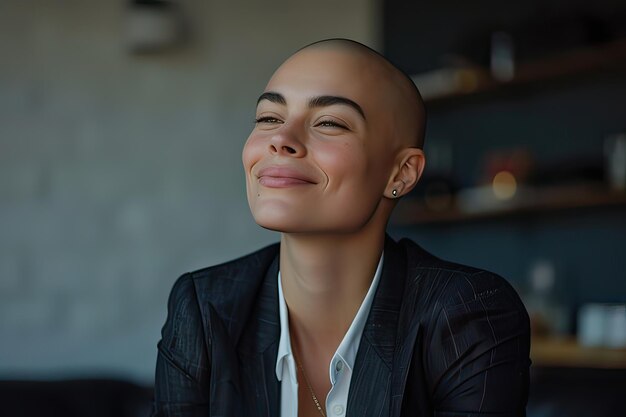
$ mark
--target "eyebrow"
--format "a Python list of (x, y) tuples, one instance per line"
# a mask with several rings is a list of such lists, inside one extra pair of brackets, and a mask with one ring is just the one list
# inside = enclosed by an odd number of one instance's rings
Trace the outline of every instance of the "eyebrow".
[(281, 94), (273, 92), (265, 92), (258, 98), (257, 102), (257, 106), (262, 100), (267, 100), (273, 103), (284, 105), (286, 105), (286, 101), (285, 99)]
[[(359, 113), (364, 120), (366, 120), (365, 113), (360, 105), (352, 100), (344, 97), (339, 96), (323, 95), (324, 96), (319, 96), (309, 99), (308, 105), (310, 108), (331, 106), (332, 105), (345, 105), (351, 107)], [(257, 105), (263, 100), (267, 100), (273, 103), (283, 105), (287, 105), (286, 99), (280, 93), (272, 92), (265, 92), (257, 99)]]

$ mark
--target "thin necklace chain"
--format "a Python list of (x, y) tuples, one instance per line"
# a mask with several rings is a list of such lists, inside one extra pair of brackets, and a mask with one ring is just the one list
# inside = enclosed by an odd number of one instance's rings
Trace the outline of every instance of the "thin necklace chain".
[(294, 358), (298, 367), (301, 372), (301, 373), (310, 392), (312, 398), (320, 414), (324, 417), (326, 417), (326, 415), (308, 379), (302, 365), (295, 355), (294, 354)]

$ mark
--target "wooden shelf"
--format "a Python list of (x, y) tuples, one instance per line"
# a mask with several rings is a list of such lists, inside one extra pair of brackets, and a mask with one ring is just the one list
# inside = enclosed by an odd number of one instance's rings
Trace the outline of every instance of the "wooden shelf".
[(461, 100), (475, 98), (489, 93), (509, 91), (519, 87), (543, 86), (545, 83), (613, 68), (626, 68), (626, 38), (599, 46), (575, 50), (529, 63), (520, 64), (516, 69), (514, 78), (509, 81), (498, 81), (491, 76), (488, 69), (476, 67), (460, 69), (462, 73), (461, 81), (456, 89), (440, 94), (428, 97), (424, 99), (429, 107), (455, 103)]
[(513, 200), (505, 205), (495, 205), (491, 208), (470, 211), (462, 210), (456, 203), (449, 209), (441, 211), (435, 211), (428, 209), (422, 201), (410, 198), (400, 202), (392, 217), (393, 225), (411, 225), (464, 222), (511, 217), (519, 215), (538, 214), (564, 210), (568, 210), (609, 207), (626, 207), (626, 193), (621, 192), (610, 192), (600, 187), (592, 187), (574, 186), (572, 187), (553, 187), (531, 190), (527, 192), (525, 197)]
[(531, 358), (533, 362), (533, 366), (544, 367), (563, 367), (586, 368), (619, 369), (626, 369), (626, 348), (614, 349), (595, 347), (585, 347), (578, 344), (575, 339), (571, 338), (563, 339), (550, 339), (534, 337), (531, 341)]

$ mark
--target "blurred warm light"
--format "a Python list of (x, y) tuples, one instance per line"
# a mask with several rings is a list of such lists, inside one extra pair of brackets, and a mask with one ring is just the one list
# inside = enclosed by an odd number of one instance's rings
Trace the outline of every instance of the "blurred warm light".
[(471, 92), (477, 89), (479, 84), (479, 74), (475, 70), (471, 69), (462, 69), (457, 72), (457, 83), (461, 91), (467, 92)]
[(494, 177), (492, 183), (492, 189), (494, 194), (497, 199), (502, 200), (507, 200), (513, 198), (517, 190), (517, 182), (514, 175), (508, 171), (499, 171)]

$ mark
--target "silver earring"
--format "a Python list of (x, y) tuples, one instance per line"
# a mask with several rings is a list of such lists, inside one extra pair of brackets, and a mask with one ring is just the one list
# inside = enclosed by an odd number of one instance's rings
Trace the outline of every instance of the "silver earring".
[(392, 190), (392, 194), (395, 198), (397, 195), (397, 190), (395, 189)]

